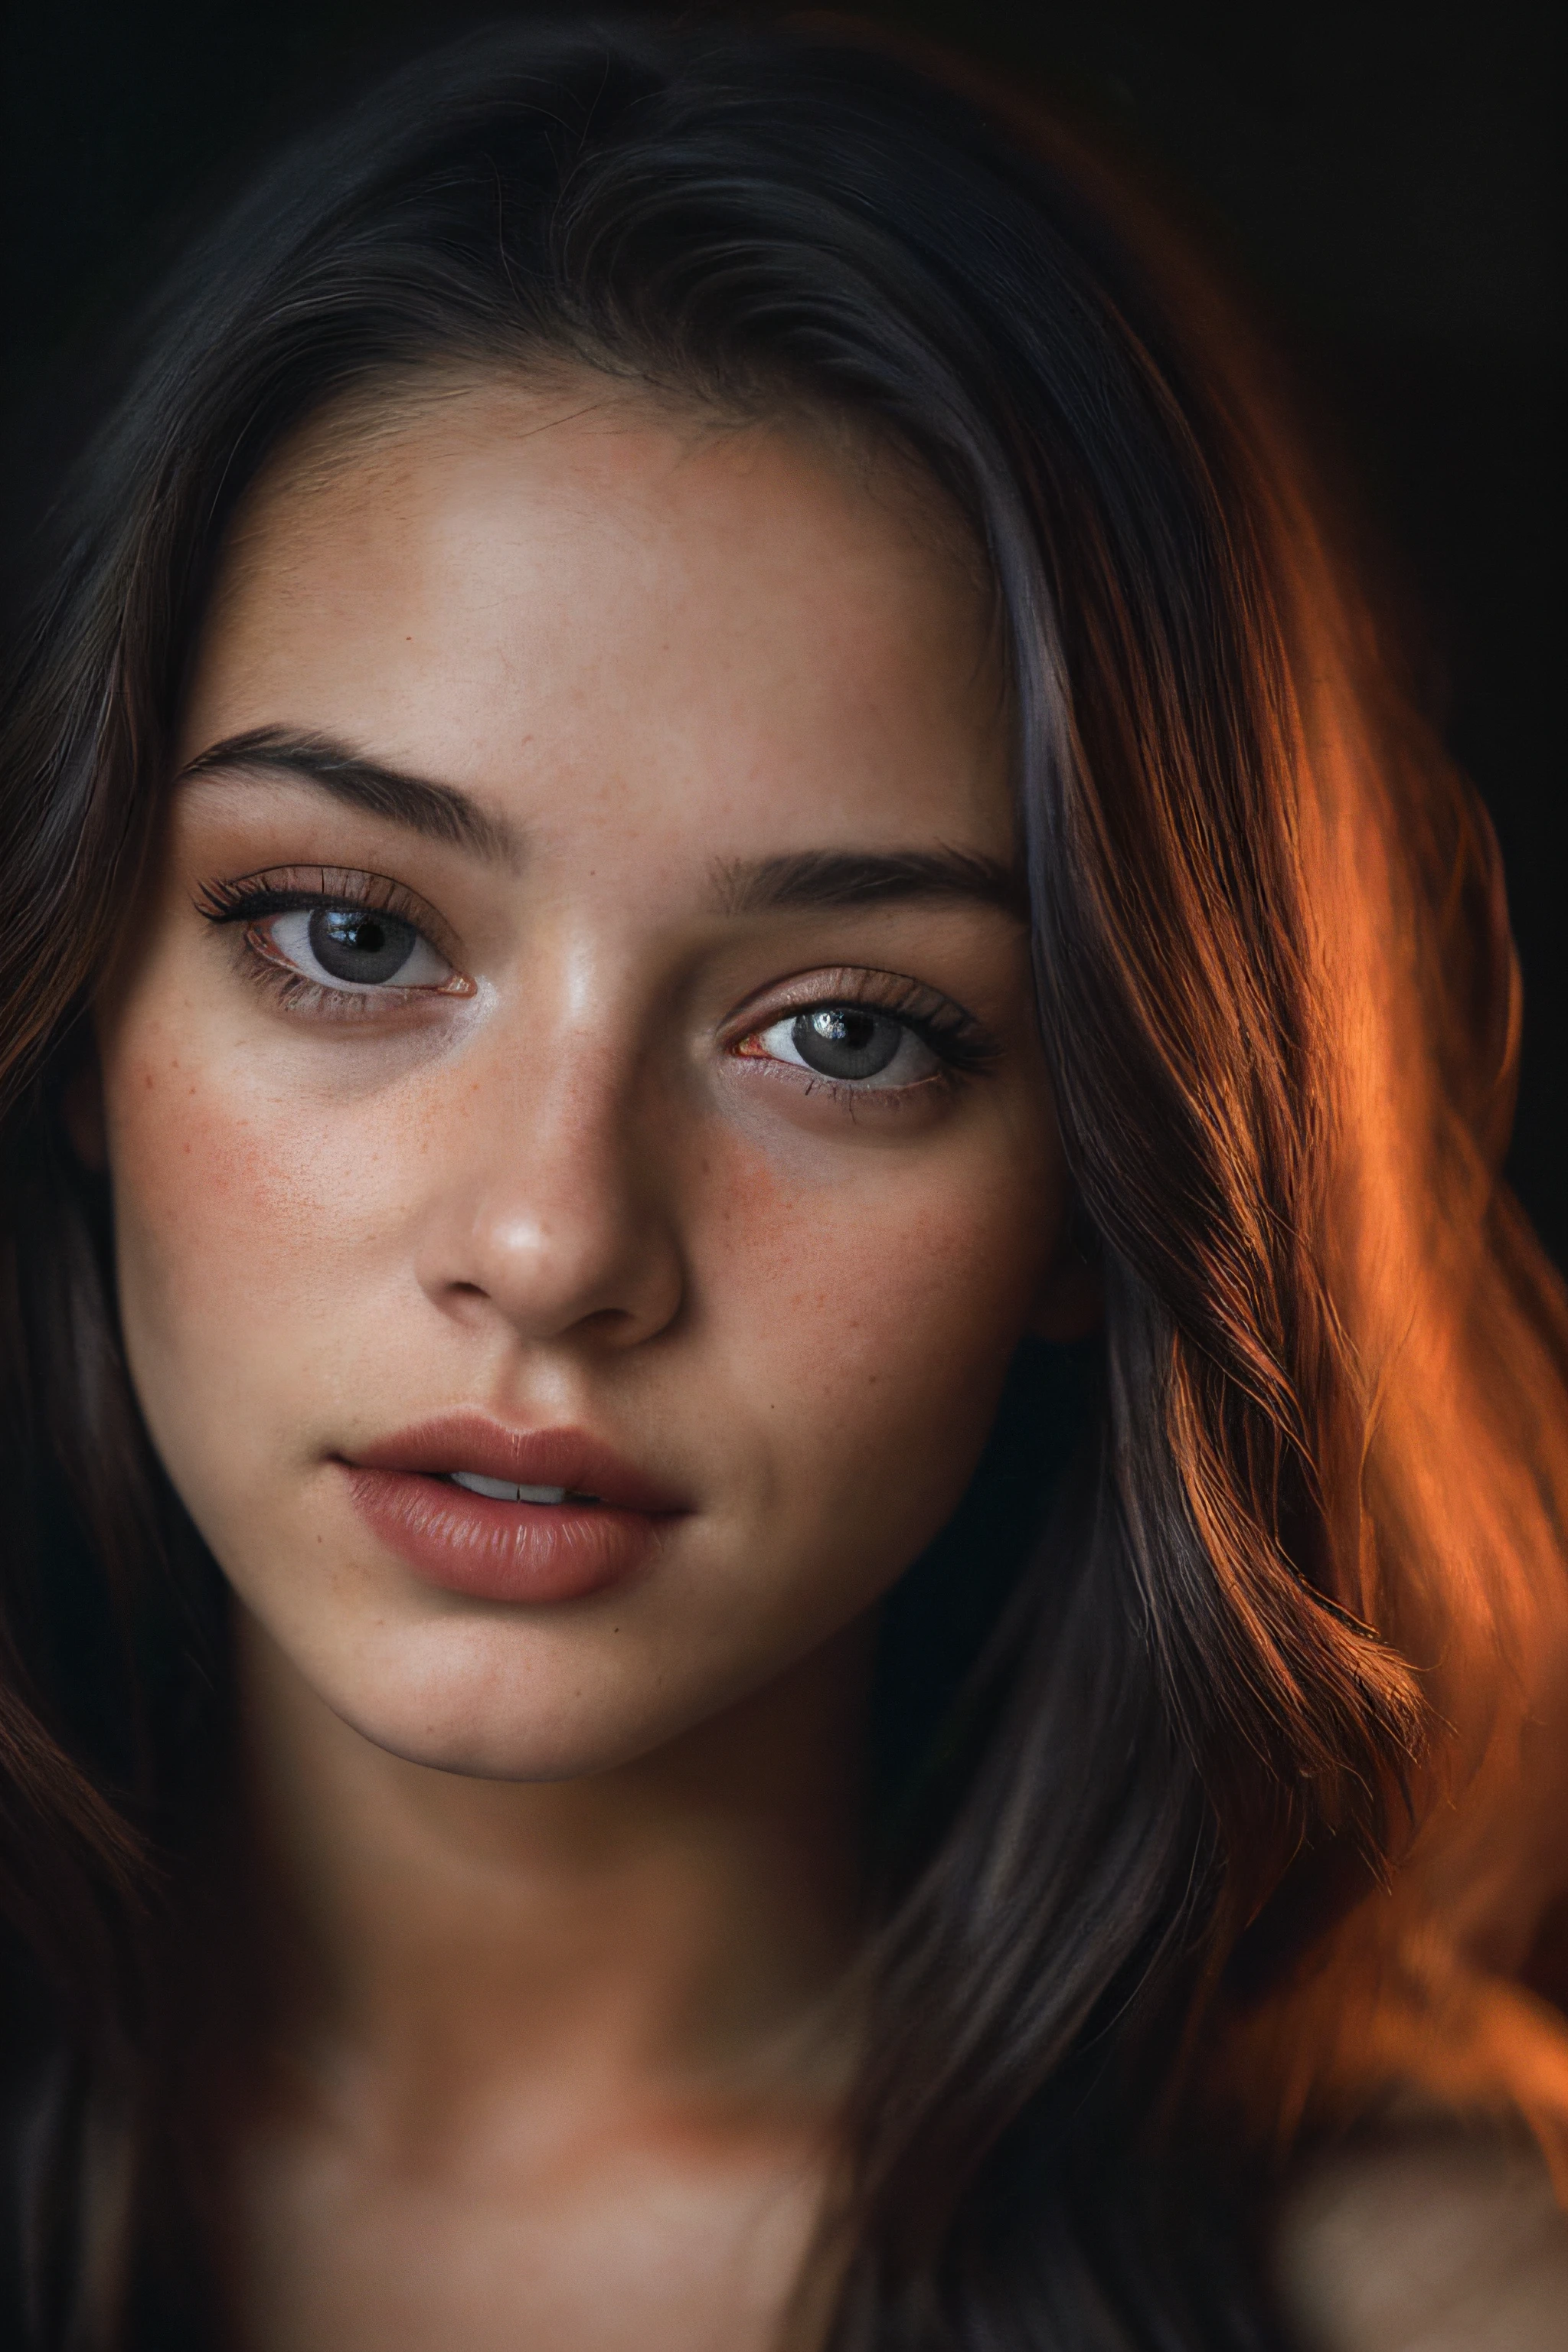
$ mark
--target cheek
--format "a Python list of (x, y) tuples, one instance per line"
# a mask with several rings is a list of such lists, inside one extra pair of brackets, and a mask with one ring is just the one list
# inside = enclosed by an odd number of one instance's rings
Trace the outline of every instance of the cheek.
[(895, 1571), (938, 1528), (966, 1484), (989, 1431), (1004, 1381), (1059, 1233), (1064, 1192), (1045, 1146), (988, 1151), (983, 1142), (971, 1150), (908, 1160), (899, 1152), (875, 1155), (864, 1174), (829, 1185), (793, 1184), (759, 1158), (740, 1155), (725, 1169), (724, 1204), (712, 1223), (716, 1255), (705, 1286), (724, 1333), (728, 1385), (748, 1397), (765, 1429), (775, 1489), (770, 1507), (829, 1521), (879, 1557), (890, 1546)]
[(333, 1121), (307, 1103), (274, 1100), (225, 1041), (205, 1041), (199, 1017), (179, 1023), (177, 1045), (163, 1022), (123, 1022), (104, 1055), (107, 1142), (115, 1207), (116, 1251), (126, 1339), (140, 1388), (181, 1381), (183, 1395), (163, 1400), (187, 1414), (228, 1401), (240, 1381), (274, 1370), (269, 1335), (296, 1346), (332, 1307), (333, 1285), (348, 1274), (355, 1234), (374, 1226), (379, 1187), (395, 1188), (396, 1171), (374, 1150), (348, 1169)]

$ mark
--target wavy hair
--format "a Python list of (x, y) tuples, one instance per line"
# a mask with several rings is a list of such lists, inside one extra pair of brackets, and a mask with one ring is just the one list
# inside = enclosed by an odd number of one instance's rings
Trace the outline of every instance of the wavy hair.
[(569, 25), (496, 29), (423, 60), (304, 140), (199, 245), (146, 323), (135, 376), (75, 475), (14, 668), (0, 752), (0, 1891), (7, 1917), (4, 2255), (18, 2329), (43, 2352), (205, 2340), (176, 2063), (184, 1881), (226, 1738), (222, 1590), (142, 1431), (117, 1333), (108, 1207), (63, 1141), (60, 1108), (91, 999), (153, 850), (185, 666), (226, 526), (270, 452), (322, 404), (441, 369), (586, 366), (728, 415), (816, 403), (910, 451), (966, 518), (988, 566), (1009, 682), (1041, 1023), (1104, 1323), (1078, 1364), (1022, 1370), (970, 1501), (892, 1601), (879, 1724), (882, 1833), (868, 1842), (861, 2063), (816, 2275), (831, 2352), (1235, 2352), (1272, 2341), (1255, 2193), (1302, 2142), (1398, 2099), (1523, 2114), (1568, 2175), (1568, 2033), (1521, 1979), (1568, 1882), (1558, 1822), (1568, 1800), (1568, 1304), (1500, 1176), (1518, 1052), (1519, 992), (1491, 829), (1406, 695), (1261, 365), (1203, 275), (1065, 133), (971, 77), (847, 33)]

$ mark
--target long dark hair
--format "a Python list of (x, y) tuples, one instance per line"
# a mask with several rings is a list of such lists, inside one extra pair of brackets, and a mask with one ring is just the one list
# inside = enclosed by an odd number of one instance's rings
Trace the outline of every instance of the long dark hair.
[(1568, 2062), (1547, 2010), (1508, 1986), (1555, 1886), (1535, 1828), (1564, 1759), (1521, 1727), (1563, 1698), (1568, 1322), (1556, 1282), (1498, 1181), (1517, 1045), (1517, 990), (1489, 828), (1399, 694), (1244, 345), (1209, 290), (1058, 131), (858, 35), (582, 26), (489, 32), (420, 62), (290, 152), (193, 255), (150, 321), (136, 377), (76, 475), (7, 703), (0, 791), (0, 1062), (3, 1109), (0, 1885), (10, 1923), (5, 2133), (14, 2306), (40, 2347), (200, 2340), (199, 2263), (182, 2239), (174, 2021), (184, 1871), (226, 1734), (221, 1588), (142, 1430), (119, 1344), (103, 1188), (66, 1149), (59, 1117), (90, 999), (152, 852), (185, 665), (226, 523), (279, 441), (326, 402), (430, 368), (587, 366), (731, 415), (816, 402), (899, 441), (963, 510), (989, 563), (1011, 692), (1041, 1019), (1104, 1325), (1081, 1366), (1023, 1369), (971, 1504), (891, 1609), (866, 1946), (864, 2053), (819, 2265), (833, 2352), (1175, 2352), (1273, 2341), (1237, 2155), (1262, 2179), (1291, 2144), (1415, 2080), (1451, 2101), (1514, 2102), (1548, 2138), (1568, 2113)]

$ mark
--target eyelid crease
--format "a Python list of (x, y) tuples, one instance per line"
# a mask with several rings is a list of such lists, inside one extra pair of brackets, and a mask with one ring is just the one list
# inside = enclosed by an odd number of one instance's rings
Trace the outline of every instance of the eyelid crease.
[[(207, 922), (221, 925), (259, 920), (268, 915), (339, 906), (394, 915), (406, 921), (445, 956), (455, 962), (455, 942), (450, 929), (439, 911), (394, 877), (360, 869), (313, 866), (279, 866), (255, 870), (247, 876), (205, 882), (195, 896), (195, 909)], [(298, 878), (306, 875), (315, 877), (308, 884)]]
[[(321, 1013), (342, 1019), (354, 1007), (363, 1015), (376, 999), (405, 1004), (421, 998), (474, 996), (477, 983), (462, 971), (443, 917), (395, 878), (359, 869), (282, 866), (257, 870), (247, 876), (210, 881), (200, 887), (194, 902), (197, 914), (216, 927), (245, 929), (247, 960), (253, 978), (269, 987), (279, 1003), (296, 1006), (310, 993)], [(282, 915), (332, 908), (386, 915), (405, 925), (449, 967), (446, 982), (399, 985), (395, 978), (373, 988), (343, 982), (330, 985), (299, 971), (282, 952), (258, 936), (261, 926)], [(309, 887), (292, 877), (306, 874), (316, 877)]]
[(951, 1019), (954, 1025), (984, 1034), (984, 1024), (962, 1003), (930, 983), (873, 967), (831, 966), (768, 983), (755, 991), (731, 1019), (755, 1028), (769, 1003), (778, 1005), (779, 1014), (839, 1003), (900, 1014), (921, 1013)]
[(1000, 1044), (969, 1009), (922, 982), (867, 968), (843, 967), (806, 975), (760, 992), (730, 1025), (730, 1050), (781, 1021), (837, 1004), (884, 1014), (903, 1022), (955, 1067), (978, 1071), (998, 1056)]

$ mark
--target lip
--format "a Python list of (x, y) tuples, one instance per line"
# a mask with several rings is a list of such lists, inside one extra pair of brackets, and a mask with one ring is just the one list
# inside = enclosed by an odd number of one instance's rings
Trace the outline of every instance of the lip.
[[(471, 1597), (502, 1601), (542, 1603), (573, 1600), (625, 1581), (643, 1569), (689, 1505), (661, 1482), (584, 1432), (570, 1429), (517, 1431), (479, 1412), (443, 1414), (337, 1458), (360, 1515), (373, 1533), (428, 1583)], [(512, 1502), (470, 1493), (439, 1475), (459, 1470), (519, 1485), (565, 1488), (568, 1499), (559, 1504)]]

